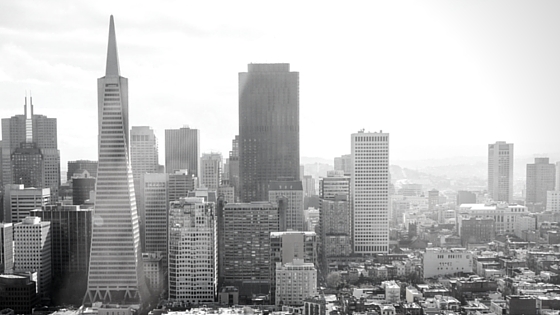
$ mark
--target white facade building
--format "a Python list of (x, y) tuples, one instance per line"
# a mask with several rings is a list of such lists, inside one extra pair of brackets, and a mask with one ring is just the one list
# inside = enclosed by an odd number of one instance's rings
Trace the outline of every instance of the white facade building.
[(48, 298), (50, 293), (52, 268), (51, 263), (51, 223), (46, 221), (41, 221), (41, 218), (28, 216), (21, 222), (14, 224), (14, 270), (17, 272), (37, 272), (38, 283), (37, 284), (38, 293), (44, 298)]
[(223, 169), (222, 155), (219, 153), (211, 153), (207, 154), (203, 154), (201, 160), (201, 175), (200, 173), (201, 186), (207, 188), (211, 190), (217, 191), (221, 184), (221, 177)]
[(513, 166), (514, 148), (513, 144), (502, 141), (499, 141), (494, 144), (488, 144), (488, 187), (489, 197), (496, 202), (500, 201), (509, 203), (513, 202)]
[[(463, 204), (459, 206), (458, 216), (466, 214), (470, 215), (470, 217), (485, 219), (487, 218), (494, 219), (495, 223), (495, 234), (497, 235), (511, 233), (515, 233), (515, 222), (520, 217), (528, 215), (528, 211), (527, 207), (519, 205), (509, 205), (506, 203), (493, 203), (491, 204)], [(458, 230), (461, 231), (461, 222), (459, 219), (458, 224)]]
[(355, 253), (362, 254), (387, 253), (389, 249), (389, 185), (390, 181), (389, 174), (389, 133), (366, 133), (362, 132), (351, 135), (352, 164), (353, 168), (352, 175), (351, 192), (354, 205), (353, 225), (354, 229), (354, 236), (353, 240)]
[(394, 281), (383, 281), (381, 284), (382, 286), (385, 290), (385, 299), (386, 303), (399, 303), (400, 301), (400, 286)]
[(556, 212), (560, 212), (560, 189), (559, 191), (557, 187), (557, 190), (553, 191), (547, 191), (547, 205), (546, 210), (549, 211)]
[(4, 222), (10, 222), (14, 223), (22, 222), (24, 218), (30, 215), (30, 210), (40, 209), (51, 201), (51, 195), (50, 188), (32, 188), (34, 187), (24, 188), (24, 184), (10, 184), (5, 186), (4, 205)]
[(313, 263), (304, 263), (303, 259), (294, 259), (292, 263), (281, 264), (279, 261), (276, 265), (276, 305), (283, 304), (281, 305), (299, 306), (303, 305), (304, 299), (315, 296), (317, 293), (317, 271)]
[(442, 248), (427, 248), (423, 258), (423, 264), (424, 278), (438, 277), (439, 276), (450, 275), (461, 272), (472, 272), (472, 258), (470, 253), (463, 248), (448, 249)]
[(169, 213), (169, 276), (168, 287), (170, 300), (188, 302), (192, 304), (200, 304), (213, 302), (216, 293), (217, 277), (217, 265), (215, 240), (216, 228), (214, 209), (214, 203), (205, 202), (203, 198), (189, 197), (176, 202), (171, 202)]

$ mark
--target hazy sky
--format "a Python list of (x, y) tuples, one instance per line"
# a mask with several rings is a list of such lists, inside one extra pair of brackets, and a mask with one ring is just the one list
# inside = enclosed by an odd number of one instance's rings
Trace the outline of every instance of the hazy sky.
[(247, 71), (247, 63), (290, 63), (292, 71), (300, 72), (300, 151), (302, 156), (331, 158), (350, 152), (350, 134), (362, 128), (371, 131), (382, 130), (391, 134), (391, 159), (400, 160), (462, 156), (483, 156), (487, 154), (487, 144), (502, 140), (514, 143), (516, 154), (545, 154), (560, 151), (560, 21), (560, 1), (363, 1), (357, 2), (301, 1), (165, 1), (161, 2), (113, 1), (4, 1), (0, 1), (0, 118), (22, 114), (25, 91), (32, 90), (36, 114), (57, 118), (59, 147), (64, 170), (69, 159), (97, 159), (97, 108), (96, 79), (104, 75), (110, 13), (114, 15), (119, 53), (121, 74), (129, 79), (130, 126), (148, 125), (155, 129), (160, 145), (160, 163), (163, 164), (164, 130), (188, 126), (201, 130), (201, 152), (218, 151), (227, 156), (233, 138), (238, 132), (238, 72)]

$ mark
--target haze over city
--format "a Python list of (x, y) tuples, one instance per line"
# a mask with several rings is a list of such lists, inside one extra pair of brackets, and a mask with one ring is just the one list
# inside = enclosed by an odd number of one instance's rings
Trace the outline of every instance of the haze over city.
[(551, 156), (560, 151), (553, 136), (560, 133), (559, 117), (560, 51), (560, 22), (557, 18), (560, 4), (554, 1), (482, 1), (454, 2), (440, 1), (356, 2), (348, 4), (284, 2), (280, 5), (252, 1), (207, 3), (171, 1), (162, 4), (100, 1), (92, 2), (57, 1), (53, 2), (3, 1), (0, 7), (0, 117), (21, 114), (26, 91), (31, 91), (36, 113), (57, 118), (62, 168), (68, 160), (97, 158), (97, 117), (95, 79), (103, 75), (107, 16), (113, 13), (117, 18), (119, 49), (122, 75), (130, 79), (130, 126), (152, 126), (163, 150), (164, 130), (188, 126), (201, 130), (201, 151), (227, 153), (231, 148), (231, 140), (238, 132), (238, 73), (247, 71), (247, 63), (287, 62), (300, 76), (300, 143), (302, 157), (320, 157), (332, 161), (333, 157), (350, 153), (350, 134), (362, 128), (391, 133), (391, 161), (456, 157), (485, 157), (488, 143), (502, 140), (515, 143), (515, 154)]

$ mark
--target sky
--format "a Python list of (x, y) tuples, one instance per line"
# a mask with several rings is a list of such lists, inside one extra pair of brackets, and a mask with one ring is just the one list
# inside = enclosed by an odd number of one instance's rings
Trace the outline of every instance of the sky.
[(130, 126), (151, 126), (159, 139), (160, 164), (164, 164), (164, 130), (187, 126), (201, 130), (201, 152), (221, 152), (225, 157), (231, 149), (231, 141), (238, 132), (238, 73), (247, 71), (248, 63), (286, 63), (300, 75), (300, 152), (302, 157), (319, 157), (327, 159), (350, 153), (350, 135), (360, 130), (390, 132), (391, 160), (437, 159), (453, 157), (486, 156), (488, 143), (503, 141), (514, 143), (516, 154), (546, 156), (560, 151), (560, 18), (560, 1), (350, 1), (346, 2), (322, 1), (145, 1), (52, 1), (2, 0), (0, 4), (0, 118), (23, 114), (24, 93), (32, 93), (35, 113), (58, 119), (58, 140), (63, 170), (68, 160), (97, 159), (97, 78), (104, 76), (110, 14), (114, 15), (121, 74), (129, 79)]

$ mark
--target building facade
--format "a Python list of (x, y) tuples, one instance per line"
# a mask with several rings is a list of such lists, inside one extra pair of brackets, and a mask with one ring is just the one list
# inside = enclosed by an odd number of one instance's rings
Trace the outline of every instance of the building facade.
[(217, 256), (215, 243), (216, 227), (214, 203), (204, 201), (204, 198), (184, 198), (176, 202), (171, 202), (169, 213), (169, 278), (168, 283), (169, 299), (173, 301), (180, 301), (197, 305), (214, 302), (217, 286)]
[(304, 224), (305, 220), (304, 215), (304, 195), (302, 183), (301, 181), (271, 181), (269, 185), (268, 194), (268, 202), (277, 203), (280, 198), (284, 198), (287, 202), (286, 213), (286, 230), (303, 231), (304, 229)]
[(158, 142), (153, 130), (147, 126), (132, 126), (130, 133), (130, 143), (131, 165), (134, 179), (140, 181), (140, 174), (151, 173), (157, 173), (159, 169)]
[(536, 210), (543, 210), (546, 208), (547, 198), (547, 191), (552, 191), (555, 189), (556, 173), (556, 169), (555, 165), (549, 162), (549, 158), (535, 158), (535, 164), (527, 164), (526, 175), (526, 205)]
[(513, 144), (502, 141), (499, 141), (494, 144), (488, 144), (488, 192), (491, 199), (497, 202), (501, 201), (510, 203), (513, 202), (513, 168), (514, 148)]
[(220, 153), (211, 153), (207, 154), (203, 154), (201, 160), (201, 164), (200, 185), (209, 189), (217, 191), (221, 184), (222, 173), (223, 169), (222, 156)]
[(23, 221), (24, 218), (30, 215), (30, 211), (36, 209), (40, 209), (45, 205), (51, 202), (50, 188), (24, 188), (24, 185), (20, 185), (10, 184), (5, 187), (4, 204), (4, 222), (8, 222), (17, 223)]
[(515, 223), (518, 218), (522, 216), (525, 216), (529, 213), (527, 207), (519, 205), (509, 205), (506, 203), (493, 203), (489, 204), (464, 204), (460, 206), (457, 214), (458, 218), (457, 223), (459, 232), (461, 231), (463, 218), (467, 218), (494, 219), (495, 235), (510, 234), (515, 233)]
[(317, 271), (314, 264), (310, 263), (306, 263), (301, 259), (294, 259), (293, 261), (285, 264), (279, 263), (281, 262), (276, 263), (276, 284), (275, 297), (276, 305), (303, 306), (304, 300), (317, 295)]
[(464, 273), (472, 272), (472, 258), (470, 253), (463, 248), (448, 249), (440, 248), (427, 248), (423, 256), (423, 266), (424, 278), (428, 278), (454, 274), (463, 272)]
[(169, 202), (167, 192), (169, 174), (163, 173), (148, 173), (141, 176), (140, 192), (136, 194), (142, 199), (137, 200), (140, 225), (140, 232), (142, 243), (142, 252), (159, 253), (164, 257), (164, 262), (167, 261), (167, 230)]
[(200, 166), (199, 162), (200, 158), (200, 131), (197, 129), (192, 129), (188, 127), (184, 127), (179, 129), (169, 129), (165, 130), (165, 168), (167, 173), (173, 173), (178, 170), (188, 170), (188, 174), (192, 175), (196, 177), (200, 177)]
[(299, 169), (300, 165), (299, 148), (299, 73), (290, 71), (289, 64), (248, 64), (248, 72), (239, 73), (239, 148), (240, 170), (240, 194), (242, 202), (261, 201), (268, 201), (268, 185), (271, 180), (290, 180), (294, 181), (300, 179)]
[(337, 171), (342, 171), (344, 175), (346, 175), (350, 176), (352, 172), (353, 169), (352, 164), (352, 156), (351, 154), (347, 154), (339, 157), (335, 157), (334, 160), (334, 170)]
[(353, 205), (353, 239), (354, 253), (363, 254), (388, 253), (389, 247), (389, 133), (366, 133), (362, 131), (351, 136), (352, 159), (353, 168), (351, 190)]
[(0, 274), (9, 273), (13, 272), (14, 265), (13, 248), (13, 223), (0, 223)]
[(110, 20), (106, 75), (98, 80), (98, 117), (99, 135), (98, 151), (99, 157), (90, 260), (89, 267), (87, 291), (84, 297), (84, 303), (92, 303), (97, 301), (122, 304), (139, 303), (148, 298), (149, 294), (144, 280), (138, 219), (129, 150), (128, 91), (128, 80), (120, 75), (113, 16)]

